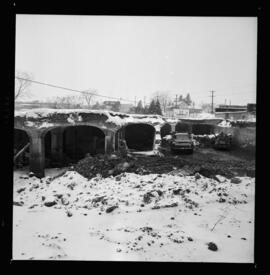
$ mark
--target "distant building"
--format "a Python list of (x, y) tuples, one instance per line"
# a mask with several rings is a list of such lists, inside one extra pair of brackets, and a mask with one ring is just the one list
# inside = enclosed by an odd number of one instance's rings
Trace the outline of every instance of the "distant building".
[(175, 118), (178, 119), (188, 117), (197, 117), (200, 112), (201, 114), (202, 110), (202, 109), (189, 106), (188, 104), (183, 101), (180, 102), (176, 105), (178, 106), (173, 106), (167, 107), (164, 113), (164, 116), (171, 118)]
[(225, 112), (217, 112), (215, 113), (215, 117), (220, 118), (232, 120), (248, 120), (250, 116), (248, 112), (246, 111), (229, 111)]
[(219, 107), (215, 108), (215, 110), (216, 114), (218, 112), (240, 112), (247, 111), (247, 106), (245, 105), (219, 105)]
[(256, 116), (256, 104), (248, 104), (246, 105), (219, 105), (219, 107), (215, 108), (215, 115), (218, 119), (219, 118), (234, 120), (255, 120)]
[(189, 117), (197, 117), (200, 116), (198, 115), (202, 113), (202, 109), (200, 108), (190, 108), (189, 111)]
[(132, 104), (121, 104), (120, 107), (120, 112), (124, 113), (128, 113), (133, 106)]
[(107, 110), (111, 110), (114, 111), (119, 112), (120, 107), (121, 105), (120, 101), (103, 101), (102, 106), (103, 108)]

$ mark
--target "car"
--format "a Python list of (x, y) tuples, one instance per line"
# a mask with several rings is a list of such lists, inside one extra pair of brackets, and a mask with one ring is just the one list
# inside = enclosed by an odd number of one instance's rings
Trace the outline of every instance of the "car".
[(192, 134), (188, 133), (176, 133), (174, 134), (173, 135), (170, 144), (171, 151), (173, 152), (180, 151), (190, 153), (192, 154), (194, 149), (194, 142), (192, 136)]

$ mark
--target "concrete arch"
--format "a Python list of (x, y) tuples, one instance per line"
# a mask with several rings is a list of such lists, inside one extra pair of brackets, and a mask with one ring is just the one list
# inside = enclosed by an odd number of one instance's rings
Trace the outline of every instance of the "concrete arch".
[(15, 132), (16, 130), (23, 131), (28, 135), (29, 139), (31, 139), (31, 131), (28, 129), (21, 127), (16, 127), (18, 126), (14, 127), (14, 134), (15, 136)]
[(130, 123), (124, 126), (124, 138), (126, 142), (128, 148), (131, 149), (140, 151), (144, 151), (153, 150), (155, 142), (155, 136), (156, 130), (154, 126), (148, 123)]
[(76, 122), (76, 124), (65, 123), (57, 124), (56, 124), (53, 126), (48, 127), (44, 128), (41, 129), (41, 137), (45, 138), (44, 137), (48, 131), (58, 128), (76, 127), (77, 126), (89, 126), (94, 127), (99, 129), (106, 135), (108, 131), (108, 129), (103, 126), (93, 123), (83, 122), (80, 123)]
[(106, 132), (98, 127), (87, 124), (80, 125), (70, 125), (63, 127), (54, 127), (46, 131), (46, 132), (43, 136), (45, 148), (45, 167), (57, 167), (65, 165), (76, 162), (84, 157), (88, 154), (93, 155), (100, 154), (98, 153), (104, 154), (106, 150)]
[[(31, 143), (31, 137), (30, 133), (26, 130), (22, 128), (15, 127), (14, 129), (14, 133), (13, 138), (14, 136), (13, 144), (14, 156), (18, 153), (29, 143)], [(20, 155), (18, 157), (15, 162), (17, 167), (21, 167), (29, 165), (29, 156), (30, 148), (28, 147), (26, 147), (24, 152)]]

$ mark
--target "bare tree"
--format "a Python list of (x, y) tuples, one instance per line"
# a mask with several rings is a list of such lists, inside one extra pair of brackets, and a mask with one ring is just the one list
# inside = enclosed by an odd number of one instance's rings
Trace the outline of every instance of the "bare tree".
[(93, 89), (90, 89), (86, 91), (83, 91), (81, 96), (86, 103), (87, 107), (89, 107), (90, 108), (92, 100), (98, 93), (97, 94), (97, 90)]
[(47, 103), (49, 103), (50, 104), (52, 108), (61, 109), (69, 109), (73, 108), (76, 109), (81, 108), (81, 106), (80, 97), (72, 95), (68, 95), (70, 96), (61, 96), (53, 97), (49, 99), (47, 99)]
[(30, 96), (29, 92), (29, 88), (31, 84), (30, 80), (32, 79), (32, 76), (28, 73), (20, 71), (16, 71), (15, 80), (15, 101), (25, 96)]
[(158, 99), (162, 108), (164, 114), (168, 105), (169, 106), (170, 106), (172, 99), (171, 101), (170, 91), (157, 91), (152, 94), (152, 99), (156, 100), (157, 99)]
[(58, 99), (59, 105), (58, 103), (60, 109), (61, 108), (68, 108), (66, 109), (75, 108), (81, 108), (81, 105), (79, 101), (80, 99), (81, 98), (73, 95), (71, 95), (69, 96), (59, 97)]

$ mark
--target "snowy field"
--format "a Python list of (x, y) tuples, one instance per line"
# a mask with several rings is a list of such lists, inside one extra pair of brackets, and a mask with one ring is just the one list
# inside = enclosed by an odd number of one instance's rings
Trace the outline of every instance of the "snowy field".
[(248, 177), (239, 177), (232, 180), (219, 176), (214, 179), (206, 178), (199, 174), (192, 176), (186, 176), (177, 170), (167, 174), (159, 174), (140, 175), (132, 173), (123, 173), (117, 176), (105, 178), (97, 177), (88, 180), (74, 171), (65, 171), (65, 169), (51, 169), (46, 171), (46, 177), (42, 179), (29, 176), (26, 170), (18, 170), (14, 172), (13, 242), (13, 259), (60, 260), (137, 261), (234, 262), (250, 263), (254, 262), (254, 197), (255, 179)]

